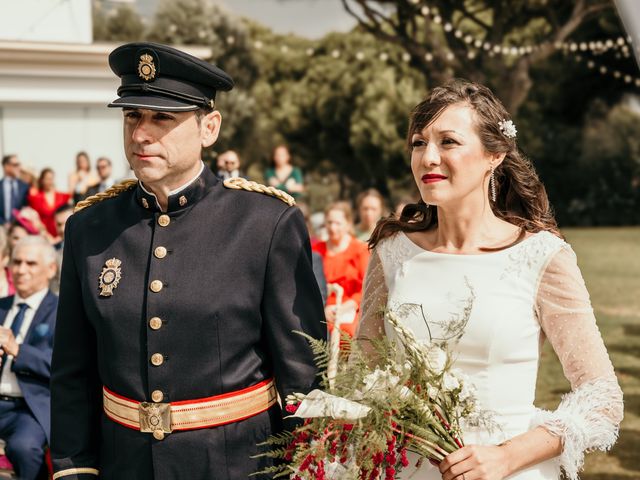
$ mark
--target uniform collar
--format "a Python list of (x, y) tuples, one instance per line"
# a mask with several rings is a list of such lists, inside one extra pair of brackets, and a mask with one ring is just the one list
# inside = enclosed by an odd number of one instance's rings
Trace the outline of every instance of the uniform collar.
[[(168, 199), (167, 213), (178, 211), (186, 208), (192, 205), (201, 199), (205, 195), (209, 188), (217, 182), (215, 177), (203, 163), (200, 172), (196, 177), (180, 187), (170, 192)], [(136, 195), (137, 203), (147, 210), (154, 212), (160, 212), (161, 210), (155, 195), (143, 186), (139, 181), (136, 190)]]

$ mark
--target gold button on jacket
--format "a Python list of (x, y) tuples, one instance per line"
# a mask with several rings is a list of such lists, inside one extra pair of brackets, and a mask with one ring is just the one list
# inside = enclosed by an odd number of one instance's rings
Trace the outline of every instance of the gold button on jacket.
[(165, 214), (163, 214), (158, 217), (158, 224), (163, 227), (165, 227), (169, 225), (171, 220), (169, 216)]
[(151, 356), (151, 363), (155, 366), (159, 366), (163, 364), (164, 360), (164, 359), (163, 355), (159, 353), (156, 353)]
[(162, 402), (164, 398), (164, 395), (162, 391), (158, 390), (154, 390), (152, 393), (151, 397), (154, 402), (159, 403), (157, 402)]
[(161, 259), (165, 258), (167, 254), (167, 250), (166, 248), (162, 246), (155, 247), (154, 254), (156, 258)]
[(149, 325), (151, 329), (155, 330), (159, 330), (162, 326), (162, 320), (158, 317), (152, 317), (149, 321)]
[(163, 287), (163, 282), (159, 280), (155, 280), (151, 282), (150, 287), (151, 291), (155, 293), (157, 293), (161, 291)]

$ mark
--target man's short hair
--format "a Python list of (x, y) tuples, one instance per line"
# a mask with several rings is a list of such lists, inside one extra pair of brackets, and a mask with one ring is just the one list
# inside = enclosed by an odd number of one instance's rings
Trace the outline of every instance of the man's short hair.
[(2, 166), (4, 166), (13, 158), (17, 156), (14, 154), (9, 154), (2, 157)]
[(28, 235), (18, 240), (13, 249), (11, 257), (13, 259), (17, 250), (22, 247), (29, 246), (35, 246), (40, 247), (42, 257), (46, 263), (57, 263), (57, 256), (54, 248), (47, 239), (39, 235)]
[(107, 163), (110, 167), (112, 164), (111, 160), (109, 158), (105, 157), (99, 157), (96, 162), (96, 164), (100, 163), (101, 162), (107, 162)]
[(214, 109), (204, 108), (198, 108), (200, 109), (194, 111), (195, 115), (198, 126), (200, 126), (202, 118), (214, 111)]

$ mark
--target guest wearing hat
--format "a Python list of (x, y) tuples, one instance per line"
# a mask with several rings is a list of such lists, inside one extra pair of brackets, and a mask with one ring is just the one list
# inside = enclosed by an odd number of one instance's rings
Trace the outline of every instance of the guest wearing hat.
[(234, 84), (228, 74), (217, 67), (171, 47), (149, 43), (131, 43), (113, 50), (108, 61), (121, 82), (117, 98), (110, 106), (123, 108), (125, 153), (137, 179), (121, 183), (78, 205), (66, 225), (58, 317), (52, 371), (52, 458), (55, 478), (81, 480), (241, 479), (271, 466), (272, 459), (256, 456), (265, 450), (259, 444), (287, 426), (276, 397), (314, 388), (317, 372), (308, 341), (294, 330), (322, 339), (323, 304), (312, 268), (308, 236), (303, 217), (288, 194), (273, 189), (267, 195), (250, 191), (256, 185), (237, 178), (222, 182), (201, 162), (202, 149), (215, 144), (223, 118), (215, 108), (216, 92), (230, 90)]

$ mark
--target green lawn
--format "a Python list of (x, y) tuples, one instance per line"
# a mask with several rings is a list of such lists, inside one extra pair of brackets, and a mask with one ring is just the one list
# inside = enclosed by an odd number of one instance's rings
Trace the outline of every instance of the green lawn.
[[(584, 480), (624, 480), (640, 478), (640, 228), (600, 228), (596, 229), (565, 229), (563, 233), (576, 252), (579, 264), (586, 281), (599, 325), (625, 396), (625, 415), (618, 442), (609, 454), (592, 453), (587, 456), (585, 472), (580, 477)], [(557, 406), (560, 395), (570, 389), (556, 357), (547, 342), (543, 353), (537, 391), (537, 404), (542, 407), (553, 408)]]

